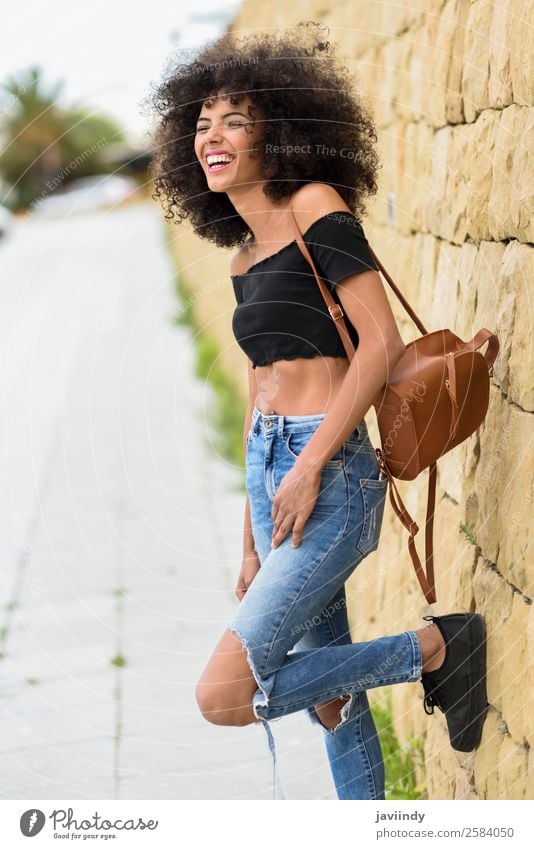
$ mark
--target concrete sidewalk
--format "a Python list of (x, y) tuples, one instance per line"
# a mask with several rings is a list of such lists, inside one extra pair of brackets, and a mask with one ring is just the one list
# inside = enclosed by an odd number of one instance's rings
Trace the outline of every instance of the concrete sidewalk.
[[(215, 454), (209, 438), (211, 390), (193, 376), (194, 353), (190, 331), (171, 322), (178, 305), (159, 207), (146, 202), (111, 212), (20, 224), (15, 237), (0, 247), (0, 350), (2, 402), (0, 525), (2, 657), (0, 661), (0, 798), (271, 799), (271, 760), (263, 727), (225, 728), (210, 725), (200, 715), (194, 697), (195, 681), (237, 604), (233, 589), (240, 566), (244, 493), (238, 489), (241, 473)], [(280, 765), (282, 799), (335, 798), (320, 732), (302, 712), (273, 724)]]

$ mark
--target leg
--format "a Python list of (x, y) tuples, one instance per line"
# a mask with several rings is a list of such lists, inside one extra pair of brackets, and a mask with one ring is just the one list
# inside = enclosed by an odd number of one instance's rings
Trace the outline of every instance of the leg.
[[(443, 640), (436, 626), (428, 626), (422, 631), (408, 631), (393, 637), (386, 637), (363, 643), (345, 643), (336, 647), (345, 651), (335, 651), (335, 647), (328, 644), (312, 649), (293, 652), (288, 655), (279, 670), (270, 677), (280, 679), (280, 690), (287, 686), (287, 679), (291, 677), (294, 683), (287, 695), (281, 694), (277, 701), (273, 699), (268, 718), (274, 718), (304, 709), (316, 712), (315, 701), (320, 705), (330, 705), (338, 700), (346, 707), (348, 695), (364, 692), (361, 687), (376, 687), (407, 680), (419, 680), (420, 674), (414, 679), (409, 658), (403, 671), (396, 666), (404, 656), (413, 656), (422, 670), (429, 671), (440, 666), (435, 659), (444, 657)], [(265, 716), (265, 711), (259, 717), (254, 706), (263, 699), (262, 688), (258, 688), (243, 641), (232, 629), (227, 629), (223, 634), (197, 685), (197, 700), (204, 716), (214, 724), (242, 726), (250, 724)], [(306, 680), (310, 675), (309, 663), (317, 672), (309, 686)], [(348, 710), (342, 709), (342, 715), (334, 725), (336, 731)], [(329, 662), (329, 656), (336, 665), (333, 671), (323, 665)], [(379, 664), (375, 660), (386, 649), (386, 659)], [(391, 650), (400, 640), (402, 644), (396, 656)], [(387, 671), (388, 667), (397, 669), (397, 675), (391, 676)], [(320, 662), (313, 666), (315, 657), (319, 657)], [(366, 664), (371, 664), (366, 672)]]
[[(323, 725), (323, 735), (331, 772), (338, 798), (342, 800), (359, 799), (385, 799), (383, 757), (377, 732), (366, 691), (358, 693), (346, 694), (336, 699), (308, 709), (311, 721)], [(314, 622), (297, 646), (297, 650), (325, 645), (344, 645), (352, 643), (348, 621), (345, 588), (343, 586), (320, 615), (318, 623)]]
[(242, 726), (260, 721), (255, 715), (252, 709), (252, 699), (258, 687), (247, 660), (247, 654), (240, 640), (235, 633), (226, 628), (197, 684), (196, 691), (196, 699), (204, 717), (212, 724)]
[[(416, 634), (412, 631), (359, 644), (330, 645), (289, 653), (301, 638), (307, 622), (326, 606), (353, 570), (353, 553), (343, 526), (333, 541), (328, 536), (336, 526), (330, 521), (327, 531), (317, 518), (320, 540), (314, 537), (313, 529), (298, 549), (293, 549), (289, 538), (269, 553), (239, 608), (229, 630), (239, 637), (242, 647), (230, 646), (230, 635), (225, 635), (216, 653), (212, 658), (201, 680), (203, 695), (201, 709), (211, 715), (218, 715), (221, 723), (242, 725), (254, 718), (245, 712), (246, 696), (254, 689), (250, 672), (257, 684), (252, 701), (255, 718), (268, 720), (327, 701), (334, 697), (363, 691), (369, 688), (396, 682), (420, 680), (421, 672), (421, 647)], [(244, 676), (244, 647), (251, 671)], [(241, 666), (236, 668), (236, 655)]]
[[(203, 715), (215, 722), (241, 725), (259, 719), (263, 721), (274, 757), (274, 745), (267, 718), (258, 712), (261, 705), (267, 708), (278, 671), (289, 661), (288, 653), (299, 640), (303, 623), (324, 609), (357, 565), (378, 543), (387, 482), (380, 479), (375, 455), (363, 424), (355, 437), (346, 443), (350, 450), (341, 449), (324, 470), (321, 483), (321, 492), (307, 524), (301, 547), (293, 550), (289, 536), (274, 552), (270, 547), (272, 499), (279, 483), (292, 466), (295, 458), (319, 423), (319, 417), (298, 417), (287, 422), (276, 416), (263, 426), (255, 416), (247, 442), (247, 489), (250, 499), (254, 538), (262, 566), (229, 628), (222, 638), (199, 683), (197, 696)], [(347, 669), (342, 675), (338, 693), (330, 694), (319, 688), (309, 706), (331, 701), (331, 697), (349, 695), (351, 708), (360, 698), (346, 689), (351, 676)], [(307, 676), (313, 681), (317, 671), (308, 651)], [(332, 706), (323, 705), (320, 710), (327, 723)], [(291, 712), (291, 705), (278, 705), (282, 712)], [(306, 707), (299, 699), (297, 710)], [(400, 637), (406, 647), (407, 634)], [(339, 648), (356, 649), (350, 644)], [(252, 711), (249, 699), (252, 692)]]

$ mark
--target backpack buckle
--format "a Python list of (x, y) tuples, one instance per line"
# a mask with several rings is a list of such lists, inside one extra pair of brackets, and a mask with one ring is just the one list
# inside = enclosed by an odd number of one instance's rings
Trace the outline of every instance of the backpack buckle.
[(342, 309), (339, 304), (333, 304), (335, 305), (328, 306), (328, 310), (333, 320), (336, 320), (342, 318), (344, 314)]

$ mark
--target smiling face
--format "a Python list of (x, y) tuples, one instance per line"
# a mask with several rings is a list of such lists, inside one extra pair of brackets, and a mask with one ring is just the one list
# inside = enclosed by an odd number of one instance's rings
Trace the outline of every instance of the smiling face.
[(261, 158), (257, 153), (251, 159), (251, 150), (258, 150), (258, 144), (262, 135), (262, 123), (250, 98), (246, 96), (238, 103), (229, 95), (221, 94), (205, 101), (198, 116), (194, 146), (196, 155), (205, 173), (209, 189), (213, 191), (226, 191), (235, 185), (250, 186), (262, 179)]

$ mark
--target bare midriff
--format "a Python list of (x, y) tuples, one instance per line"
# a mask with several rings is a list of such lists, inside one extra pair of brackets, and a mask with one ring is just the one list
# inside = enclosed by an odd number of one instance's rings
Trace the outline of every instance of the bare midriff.
[(293, 416), (326, 413), (334, 402), (349, 366), (348, 359), (342, 357), (319, 356), (312, 358), (299, 358), (292, 360), (279, 360), (265, 366), (257, 366), (255, 370), (257, 393), (254, 404), (264, 415), (273, 414)]

